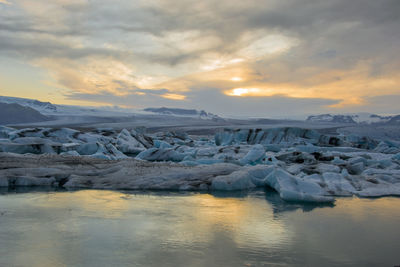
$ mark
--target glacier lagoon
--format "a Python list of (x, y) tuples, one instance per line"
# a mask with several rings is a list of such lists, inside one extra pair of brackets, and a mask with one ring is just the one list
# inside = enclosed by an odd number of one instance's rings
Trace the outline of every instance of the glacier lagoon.
[(170, 191), (149, 192), (98, 190), (84, 190), (70, 191), (45, 188), (22, 188), (0, 189), (0, 266), (301, 266), (393, 266), (399, 264), (398, 245), (400, 234), (400, 198), (392, 197), (378, 198), (339, 197), (334, 204), (289, 203), (282, 200), (277, 192), (270, 190), (256, 190), (237, 192), (202, 193)]

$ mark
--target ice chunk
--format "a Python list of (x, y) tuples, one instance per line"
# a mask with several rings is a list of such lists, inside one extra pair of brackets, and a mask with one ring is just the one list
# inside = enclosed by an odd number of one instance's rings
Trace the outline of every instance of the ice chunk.
[(171, 148), (174, 147), (170, 144), (164, 141), (158, 140), (154, 140), (154, 147), (159, 148)]
[(332, 194), (333, 195), (347, 196), (352, 194), (355, 190), (355, 188), (351, 185), (349, 181), (345, 179), (343, 175), (339, 173), (327, 172), (322, 174), (322, 176), (323, 180), (326, 185), (326, 190)]
[(257, 165), (259, 166), (246, 167), (240, 170), (234, 172), (228, 175), (223, 175), (215, 177), (212, 182), (211, 188), (215, 190), (231, 191), (236, 190), (244, 190), (254, 188), (260, 186), (265, 186), (264, 178), (268, 175), (272, 170), (273, 172), (273, 167), (269, 166), (265, 166)]
[(38, 145), (30, 145), (24, 144), (12, 143), (6, 142), (8, 143), (0, 143), (0, 152), (7, 152), (21, 154), (25, 154), (29, 153), (34, 154), (40, 154), (41, 152), (40, 146)]
[(276, 158), (275, 156), (267, 153), (266, 155), (266, 159), (264, 163), (265, 164), (267, 165), (278, 166), (282, 164), (284, 164), (284, 163), (277, 159)]
[(61, 148), (62, 144), (55, 142), (51, 140), (38, 137), (24, 137), (22, 138), (15, 138), (13, 141), (14, 143), (27, 145), (32, 147), (32, 151), (33, 150), (37, 149), (39, 154), (50, 154), (59, 153)]
[(91, 157), (93, 157), (103, 159), (121, 159), (128, 158), (128, 157), (117, 149), (111, 144), (108, 144), (104, 145), (100, 143), (97, 143), (98, 148), (95, 154), (91, 155)]
[(155, 147), (146, 150), (138, 154), (135, 158), (144, 160), (153, 161), (173, 161), (178, 162), (183, 160), (187, 154), (181, 153), (178, 152), (171, 148), (161, 149), (163, 148), (155, 148)]
[(331, 162), (332, 164), (339, 165), (344, 165), (348, 162), (344, 160), (337, 156), (335, 156), (333, 160)]
[(61, 143), (55, 142), (49, 139), (42, 138), (38, 137), (20, 137), (12, 140), (14, 144), (15, 143), (32, 145), (34, 144), (36, 145), (47, 144), (55, 146), (61, 146)]
[(98, 145), (95, 141), (94, 143), (88, 143), (82, 144), (77, 147), (76, 146), (76, 151), (81, 155), (90, 155), (95, 154), (98, 150)]
[(54, 177), (46, 178), (28, 177), (20, 176), (22, 177), (18, 177), (11, 179), (9, 179), (9, 184), (16, 186), (49, 186), (53, 184), (56, 181)]
[(256, 187), (257, 186), (253, 183), (252, 183), (251, 179), (248, 174), (245, 170), (241, 170), (233, 173), (228, 176), (220, 176), (213, 179), (212, 185), (212, 189), (217, 190), (231, 191), (234, 190), (244, 190)]
[(300, 145), (296, 146), (296, 150), (301, 152), (312, 153), (318, 152), (321, 151), (321, 148), (317, 146), (315, 146), (311, 144), (306, 144), (308, 145)]
[(369, 149), (373, 149), (377, 147), (378, 143), (379, 142), (375, 140), (366, 136), (360, 136), (352, 134), (344, 136), (344, 140), (349, 143), (353, 146), (358, 148)]
[(79, 137), (80, 132), (76, 130), (68, 128), (62, 128), (60, 129), (45, 129), (42, 133), (47, 137), (57, 142), (63, 143), (76, 142), (77, 140), (78, 135)]
[(393, 154), (400, 153), (400, 143), (398, 142), (391, 141), (387, 140), (383, 141), (381, 141), (376, 147), (374, 150), (374, 151), (382, 153)]
[(318, 171), (322, 174), (323, 173), (327, 172), (331, 172), (340, 173), (341, 170), (340, 167), (339, 167), (335, 165), (322, 163), (319, 163), (317, 166)]
[(295, 175), (299, 174), (303, 169), (305, 167), (301, 164), (294, 164), (292, 165), (291, 165), (286, 169), (290, 174)]
[(204, 147), (206, 148), (201, 148), (197, 149), (196, 156), (199, 157), (211, 157), (218, 153), (218, 148), (214, 147)]
[(14, 129), (9, 127), (3, 126), (0, 125), (0, 138), (9, 138), (10, 136), (9, 134), (14, 131), (16, 130)]
[(295, 177), (286, 172), (281, 169), (270, 166), (259, 166), (247, 167), (230, 174), (216, 177), (212, 182), (212, 189), (219, 190), (241, 190), (253, 188), (259, 186), (263, 186), (267, 185), (275, 189), (280, 194), (281, 198), (287, 201), (323, 202), (334, 202), (333, 198), (325, 195), (326, 193), (317, 183), (310, 181), (306, 181)]
[(378, 161), (378, 166), (381, 168), (387, 168), (391, 167), (393, 163), (392, 160), (388, 159), (383, 159)]
[(367, 163), (367, 159), (365, 157), (358, 156), (358, 157), (351, 158), (348, 160), (349, 164), (352, 164), (350, 165), (362, 162), (365, 166)]
[(319, 174), (314, 174), (310, 175), (306, 175), (302, 177), (302, 180), (309, 181), (307, 180), (312, 181), (318, 183), (320, 186), (322, 183), (321, 184), (322, 180), (322, 176)]
[(313, 130), (294, 127), (287, 127), (285, 128), (259, 129), (236, 129), (238, 130), (225, 129), (219, 132), (215, 136), (215, 143), (217, 146), (222, 145), (242, 144), (244, 143), (253, 145), (254, 144), (270, 145), (271, 144), (292, 144), (299, 141), (304, 140), (308, 140), (312, 143), (317, 143), (321, 139), (321, 135), (317, 132)]
[(77, 152), (73, 150), (69, 151), (60, 153), (60, 155), (66, 155), (75, 156), (79, 156), (81, 155)]
[(215, 135), (215, 143), (218, 147), (219, 146), (223, 145), (221, 146), (231, 145), (233, 142), (233, 134), (227, 131), (222, 131), (224, 132), (220, 132)]
[(144, 130), (139, 128), (136, 128), (136, 130), (134, 129), (133, 128), (130, 132), (133, 137), (137, 140), (146, 148), (151, 148), (153, 145), (153, 139), (150, 137), (144, 134)]
[(9, 133), (9, 138), (12, 140), (16, 139), (14, 138), (27, 137), (45, 137), (43, 134), (43, 132), (44, 128), (22, 128), (24, 129), (19, 129)]
[(1, 177), (0, 175), (0, 187), (8, 187), (9, 185), (7, 177)]
[(307, 153), (297, 152), (299, 151), (295, 151), (291, 152), (286, 152), (278, 154), (276, 156), (277, 159), (283, 161), (287, 163), (297, 163), (309, 165), (317, 163), (315, 157)]
[(61, 150), (63, 152), (73, 151), (77, 152), (75, 150), (82, 144), (78, 143), (64, 143), (63, 145), (62, 143)]
[(400, 151), (399, 153), (395, 154), (392, 158), (394, 160), (400, 161)]
[(393, 196), (400, 196), (400, 183), (395, 184), (391, 184), (387, 183), (385, 184), (380, 184), (371, 186), (367, 188), (365, 188), (361, 191), (357, 192), (357, 195), (363, 197), (372, 197)]
[(85, 143), (93, 143), (97, 142), (105, 144), (108, 143), (112, 142), (114, 140), (110, 137), (101, 135), (102, 134), (86, 133), (80, 133), (77, 137), (76, 139)]
[(363, 162), (357, 162), (359, 163), (349, 164), (347, 167), (347, 169), (350, 174), (357, 175), (361, 174), (365, 168), (365, 166)]
[(334, 200), (332, 197), (326, 196), (326, 192), (316, 183), (312, 181), (308, 181), (297, 178), (290, 174), (279, 168), (275, 168), (265, 179), (265, 184), (275, 189), (279, 193), (281, 198), (287, 201), (314, 202), (333, 202)]
[(400, 170), (398, 169), (382, 169), (372, 168), (368, 168), (364, 170), (362, 174), (364, 176), (377, 175), (384, 174), (389, 175), (393, 175), (400, 176)]
[(242, 165), (246, 165), (248, 164), (253, 165), (261, 163), (265, 158), (265, 150), (263, 146), (259, 144), (255, 145), (251, 148), (251, 149), (246, 155), (246, 156), (241, 159), (240, 162)]
[(131, 135), (131, 134), (128, 130), (124, 129), (119, 133), (117, 137), (116, 144), (116, 148), (122, 152), (126, 154), (129, 154), (136, 155), (141, 152), (145, 150), (145, 149), (144, 145)]

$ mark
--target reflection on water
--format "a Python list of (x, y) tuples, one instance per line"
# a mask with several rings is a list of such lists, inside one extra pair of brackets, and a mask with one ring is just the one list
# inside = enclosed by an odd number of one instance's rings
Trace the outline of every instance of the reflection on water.
[(347, 198), (339, 199), (334, 206), (291, 204), (282, 201), (277, 194), (271, 191), (258, 191), (228, 194), (224, 193), (213, 194), (166, 192), (131, 192), (88, 190), (55, 192), (49, 189), (41, 189), (34, 192), (18, 188), (19, 192), (4, 190), (0, 192), (0, 266), (230, 266), (288, 266), (297, 265), (320, 266), (350, 266), (371, 265), (392, 266), (400, 263), (397, 247), (400, 235), (400, 198), (367, 199)]

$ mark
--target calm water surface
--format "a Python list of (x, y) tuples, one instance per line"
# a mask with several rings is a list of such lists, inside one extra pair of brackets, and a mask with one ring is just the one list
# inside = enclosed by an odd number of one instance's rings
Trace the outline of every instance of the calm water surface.
[(6, 191), (0, 192), (0, 266), (282, 266), (392, 266), (400, 264), (400, 198), (361, 199), (355, 198), (340, 198), (334, 206), (318, 206), (286, 203), (280, 200), (276, 193), (269, 191), (257, 191), (235, 194), (171, 193), (141, 193), (114, 191), (82, 190), (69, 192), (39, 191), (15, 192)]

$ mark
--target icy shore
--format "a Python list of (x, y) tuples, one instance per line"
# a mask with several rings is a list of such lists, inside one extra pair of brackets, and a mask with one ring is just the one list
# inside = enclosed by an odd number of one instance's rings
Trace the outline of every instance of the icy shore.
[(349, 196), (354, 195), (366, 197), (393, 195), (400, 195), (400, 143), (388, 140), (382, 141), (355, 135), (325, 135), (313, 130), (298, 128), (253, 129), (223, 130), (212, 137), (202, 136), (193, 137), (184, 133), (168, 132), (146, 135), (144, 129), (125, 129), (119, 132), (112, 129), (96, 129), (84, 132), (73, 129), (32, 128), (19, 130), (0, 126), (0, 186), (4, 187), (45, 185), (72, 188), (137, 189), (176, 190), (241, 190), (267, 186), (276, 190), (284, 200), (291, 201), (322, 202), (333, 202), (335, 196)]

